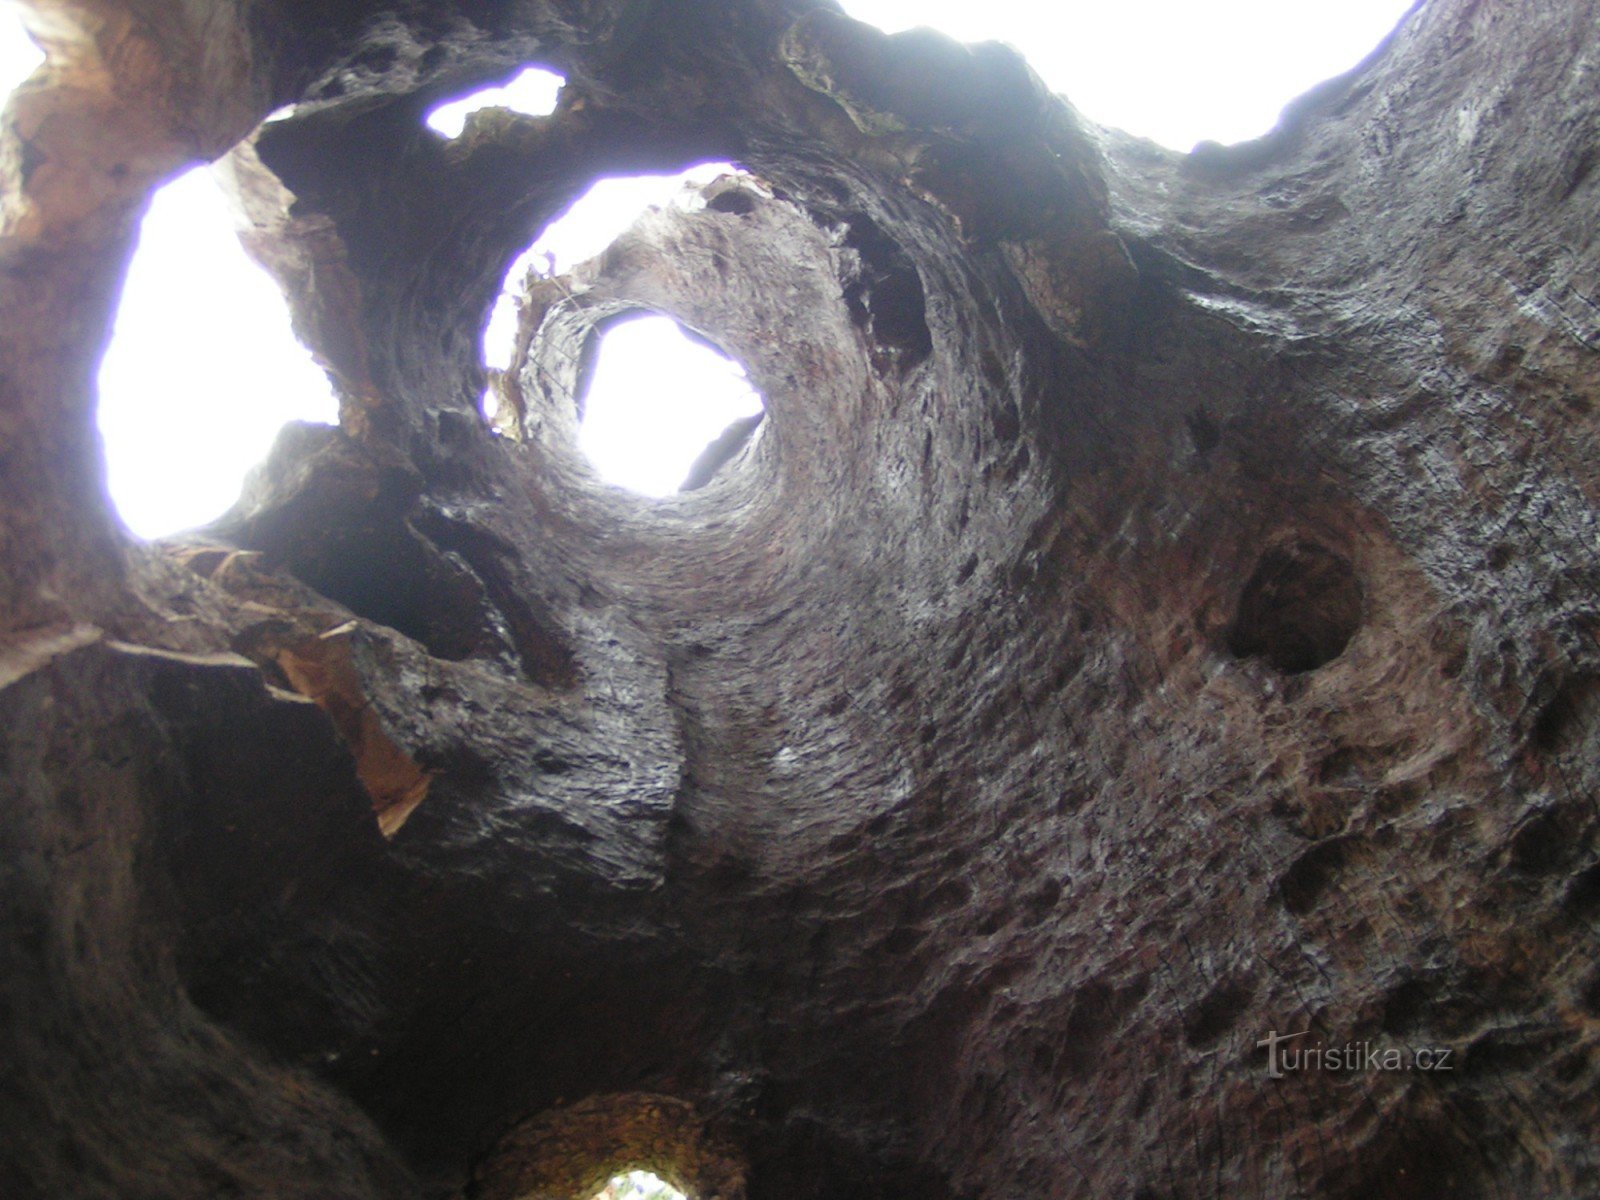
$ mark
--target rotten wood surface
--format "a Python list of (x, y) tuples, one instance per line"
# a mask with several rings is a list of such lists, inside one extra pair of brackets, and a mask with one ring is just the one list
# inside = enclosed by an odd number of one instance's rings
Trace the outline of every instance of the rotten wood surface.
[[(0, 1193), (8, 1197), (562, 1196), (625, 1165), (651, 1166), (706, 1200), (901, 1197), (1585, 1196), (1600, 1185), (1600, 854), (1596, 401), (1600, 388), (1600, 10), (1592, 0), (1428, 0), (1364, 66), (1307, 96), (1260, 142), (1179, 155), (1086, 122), (1007, 49), (877, 33), (807, 0), (709, 3), (27, 2), (53, 59), (0, 121)], [(179, 166), (221, 156), (254, 252), (277, 276), (341, 395), (340, 428), (290, 428), (228, 517), (163, 545), (134, 544), (107, 507), (92, 384), (145, 196)], [(743, 362), (767, 409), (747, 448), (698, 490), (652, 502), (604, 486), (576, 450), (576, 406), (597, 328), (636, 309), (664, 312)], [(697, 209), (650, 214), (598, 259), (529, 291), (499, 430), (480, 416), (479, 333), (508, 264), (592, 178), (717, 159), (751, 173), (709, 185)], [(453, 143), (423, 127), (428, 108), (533, 61), (570, 81), (554, 116), (481, 113)], [(1448, 1048), (1450, 1071), (1267, 1070), (1269, 1034), (1317, 1045)]]

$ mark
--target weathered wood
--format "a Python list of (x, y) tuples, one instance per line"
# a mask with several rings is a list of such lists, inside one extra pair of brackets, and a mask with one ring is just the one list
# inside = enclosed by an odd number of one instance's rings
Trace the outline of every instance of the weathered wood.
[[(712, 3), (32, 3), (56, 63), (9, 108), (0, 137), (6, 224), (0, 246), (0, 1062), (0, 1190), (6, 1197), (505, 1195), (639, 1163), (717, 1197), (1584, 1196), (1600, 1182), (1597, 788), (1600, 673), (1595, 399), (1600, 391), (1600, 8), (1591, 0), (1430, 0), (1366, 65), (1301, 100), (1261, 142), (1181, 156), (1085, 122), (1005, 48), (879, 34), (805, 0)], [(147, 548), (120, 535), (101, 486), (91, 387), (142, 198), (165, 172), (222, 153), (283, 104), (229, 159), (252, 250), (277, 274), (342, 393), (342, 429), (290, 429), (230, 515), (197, 536)], [(634, 308), (664, 311), (741, 360), (767, 403), (760, 437), (696, 491), (648, 502), (602, 485), (576, 450), (574, 404), (597, 323)], [(503, 438), (479, 416), (478, 334), (506, 266), (594, 176), (731, 158), (762, 185), (712, 185), (701, 210), (651, 214), (595, 262), (529, 291)], [(571, 81), (552, 118), (482, 114), (448, 144), (422, 126), (429, 106), (532, 61)], [(1290, 1048), (1448, 1049), (1448, 1070), (1268, 1070), (1270, 1036)]]

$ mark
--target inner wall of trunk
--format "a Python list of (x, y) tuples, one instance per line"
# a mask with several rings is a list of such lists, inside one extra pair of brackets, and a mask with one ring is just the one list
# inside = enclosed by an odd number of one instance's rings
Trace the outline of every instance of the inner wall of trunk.
[[(1594, 1177), (1596, 828), (1595, 241), (1593, 3), (1424, 4), (1366, 65), (1304, 98), (1261, 142), (1179, 156), (1085, 121), (1006, 48), (876, 32), (812, 3), (643, 4), (146, 6), (38, 0), (56, 59), (7, 111), (0, 317), (8, 442), (0, 547), (6, 562), (0, 1008), (13, 1078), (0, 1097), (0, 1184), (7, 1195), (589, 1197), (615, 1169), (648, 1165), (699, 1198), (1579, 1195)], [(233, 511), (212, 527), (147, 547), (120, 536), (99, 483), (91, 382), (142, 202), (164, 172), (222, 154), (252, 252), (274, 273), (341, 396), (341, 426), (288, 429)], [(577, 449), (576, 399), (606, 320), (661, 311), (743, 363), (767, 405), (761, 432), (702, 489), (653, 502), (602, 484)], [(595, 178), (732, 160), (754, 177), (708, 184), (698, 205), (650, 213), (596, 260), (528, 287), (511, 370), (485, 373), (478, 338), (508, 265)], [(532, 62), (569, 80), (552, 117), (482, 113), (451, 143), (423, 127), (429, 107)], [(1447, 1051), (1448, 1070), (1278, 1069), (1282, 1050), (1350, 1046)]]

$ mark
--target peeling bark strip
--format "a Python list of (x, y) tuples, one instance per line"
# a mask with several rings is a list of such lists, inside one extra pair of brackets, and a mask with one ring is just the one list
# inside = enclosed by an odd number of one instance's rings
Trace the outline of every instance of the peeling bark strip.
[[(811, 0), (722, 0), (708, 4), (27, 0), (53, 59), (0, 123), (0, 1196), (585, 1198), (616, 1167), (645, 1164), (708, 1199), (1589, 1196), (1599, 1182), (1600, 652), (1597, 60), (1596, 0), (1428, 0), (1369, 63), (1299, 100), (1267, 139), (1180, 156), (1087, 123), (1004, 48), (872, 31)], [(129, 545), (104, 502), (92, 386), (141, 206), (159, 178), (218, 154), (301, 331), (342, 390), (341, 429), (292, 428), (227, 518), (165, 546)], [(661, 311), (741, 360), (767, 404), (761, 432), (694, 491), (647, 504), (599, 484), (577, 450), (575, 399), (597, 324), (631, 310)], [(651, 213), (597, 259), (530, 291), (503, 393), (517, 439), (494, 436), (480, 415), (479, 331), (510, 261), (595, 178), (719, 159), (746, 167), (748, 183), (710, 185), (699, 210)], [(485, 114), (448, 144), (423, 128), (427, 109), (536, 61), (570, 81), (552, 117)], [(1268, 1054), (1301, 1045), (1449, 1055), (1450, 1071), (1286, 1069)]]
[(391, 838), (426, 796), (431, 778), (390, 737), (365, 694), (362, 678), (352, 662), (352, 644), (360, 632), (356, 622), (349, 622), (314, 638), (299, 639), (287, 644), (274, 646), (268, 653), (298, 691), (311, 699), (332, 718), (355, 758), (357, 772), (371, 796), (381, 833)]

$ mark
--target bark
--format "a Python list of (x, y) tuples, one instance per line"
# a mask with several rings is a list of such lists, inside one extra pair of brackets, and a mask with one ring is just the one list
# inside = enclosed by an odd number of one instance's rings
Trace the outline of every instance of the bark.
[[(1178, 155), (1085, 121), (1006, 48), (871, 31), (810, 0), (446, 2), (28, 0), (53, 60), (8, 107), (0, 134), (0, 557), (0, 1192), (7, 1196), (588, 1197), (616, 1167), (647, 1164), (704, 1199), (833, 1197), (1583, 1196), (1600, 1184), (1597, 733), (1600, 711), (1596, 440), (1600, 355), (1600, 8), (1590, 0), (1427, 0), (1366, 64), (1298, 101), (1260, 142)], [(291, 427), (227, 518), (193, 535), (145, 546), (120, 531), (104, 494), (92, 384), (144, 198), (172, 170), (222, 156), (255, 254), (277, 274), (343, 401), (339, 428)], [(576, 450), (576, 404), (598, 328), (635, 309), (665, 312), (743, 362), (768, 405), (761, 427), (702, 487), (656, 503), (602, 485)], [(593, 177), (731, 159), (753, 174), (709, 186), (699, 210), (649, 215), (596, 261), (529, 288), (514, 369), (489, 380), (476, 339), (507, 265)], [(422, 127), (427, 108), (528, 62), (559, 68), (570, 84), (552, 118), (483, 113), (449, 144)], [(1269, 1069), (1268, 1036), (1294, 1047), (1449, 1050), (1448, 1070)], [(490, 385), (504, 404), (498, 430), (477, 409)]]

